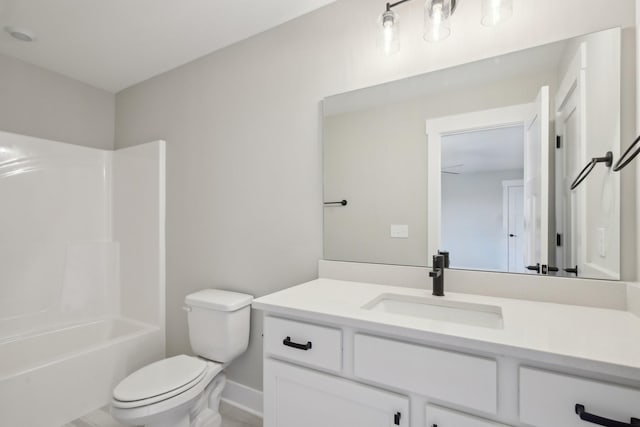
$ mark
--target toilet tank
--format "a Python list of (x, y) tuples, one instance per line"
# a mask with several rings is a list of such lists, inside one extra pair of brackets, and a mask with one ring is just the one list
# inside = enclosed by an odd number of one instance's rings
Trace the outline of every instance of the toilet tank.
[(207, 359), (222, 363), (229, 363), (247, 349), (249, 339), (251, 302), (254, 297), (244, 294), (214, 289), (207, 289), (185, 296), (185, 303), (188, 314), (188, 324), (190, 343), (194, 353)]

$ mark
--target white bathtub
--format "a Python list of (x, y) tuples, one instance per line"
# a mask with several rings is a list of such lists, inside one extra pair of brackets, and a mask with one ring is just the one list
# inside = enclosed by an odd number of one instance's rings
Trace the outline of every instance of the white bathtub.
[(134, 370), (164, 356), (164, 336), (159, 328), (124, 319), (116, 318), (83, 323), (29, 335), (0, 342), (0, 427), (57, 427), (110, 403), (112, 389), (120, 380)]

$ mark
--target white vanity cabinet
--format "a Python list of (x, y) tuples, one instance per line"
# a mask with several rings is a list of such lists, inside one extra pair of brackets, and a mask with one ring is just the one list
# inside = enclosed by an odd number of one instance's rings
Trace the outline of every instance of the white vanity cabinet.
[[(320, 279), (254, 300), (253, 307), (264, 312), (264, 427), (597, 427), (640, 427), (640, 332), (640, 319), (629, 312), (453, 293), (435, 302), (421, 290), (364, 283)], [(436, 304), (442, 300), (448, 304), (499, 307), (503, 322), (500, 328), (461, 324), (369, 310), (372, 302), (391, 294)]]
[(443, 350), (427, 346), (418, 345), (357, 333), (354, 337), (354, 376), (360, 379), (386, 385), (420, 395), (490, 414), (497, 414), (497, 364), (496, 360)]
[(507, 426), (483, 419), (454, 411), (434, 405), (427, 405), (425, 416), (425, 427), (507, 427)]
[(561, 373), (528, 365), (530, 361), (440, 348), (430, 343), (417, 343), (395, 337), (379, 336), (373, 331), (315, 323), (311, 321), (266, 315), (264, 323), (264, 427), (500, 427), (518, 426), (539, 427), (590, 427), (598, 424), (581, 419), (575, 408), (577, 404), (584, 406), (584, 413), (613, 420), (624, 424), (603, 424), (614, 426), (636, 426), (632, 418), (640, 416), (640, 389)]
[(264, 427), (391, 427), (396, 426), (409, 427), (409, 401), (407, 397), (387, 392), (351, 381), (282, 362), (266, 359), (264, 368), (266, 373), (264, 387)]
[(616, 426), (615, 422), (640, 427), (640, 418), (632, 424), (633, 417), (640, 417), (640, 389), (636, 389), (542, 370), (525, 367), (521, 367), (519, 375), (520, 391), (520, 419), (528, 425), (539, 427), (559, 426), (566, 427), (584, 427), (595, 424), (581, 420), (577, 413), (576, 405), (580, 405), (584, 413), (614, 421), (603, 425)]

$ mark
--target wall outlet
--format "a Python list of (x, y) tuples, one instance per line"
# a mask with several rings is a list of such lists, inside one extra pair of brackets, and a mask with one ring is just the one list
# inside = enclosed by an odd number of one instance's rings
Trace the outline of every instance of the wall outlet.
[(393, 238), (401, 238), (405, 239), (409, 237), (409, 229), (408, 225), (398, 225), (392, 224), (390, 227), (390, 237)]

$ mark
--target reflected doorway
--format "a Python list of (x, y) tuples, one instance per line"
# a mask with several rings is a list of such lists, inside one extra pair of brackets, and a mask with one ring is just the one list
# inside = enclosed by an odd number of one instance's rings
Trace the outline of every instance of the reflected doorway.
[(524, 215), (525, 203), (524, 184), (525, 172), (524, 149), (524, 126), (519, 124), (508, 126), (443, 135), (441, 141), (441, 192), (442, 226), (441, 230), (442, 248), (452, 253), (451, 268), (526, 273), (524, 252), (525, 238)]

